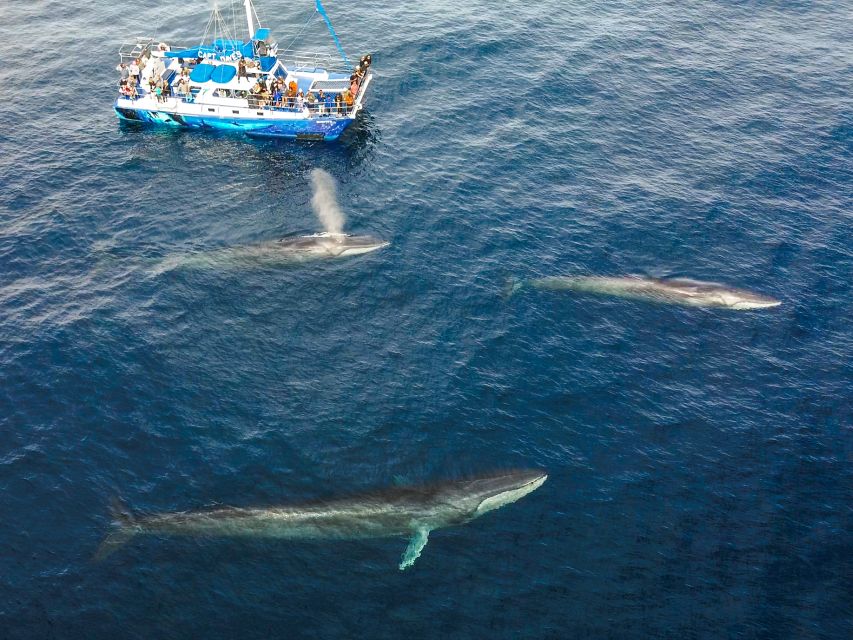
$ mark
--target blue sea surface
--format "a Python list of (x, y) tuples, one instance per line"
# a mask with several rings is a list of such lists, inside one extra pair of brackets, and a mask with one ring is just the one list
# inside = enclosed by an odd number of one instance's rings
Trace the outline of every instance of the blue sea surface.
[[(325, 6), (350, 56), (372, 52), (375, 72), (365, 113), (338, 143), (300, 143), (120, 124), (112, 109), (120, 42), (140, 33), (180, 44), (199, 41), (210, 3), (169, 0), (148, 3), (5, 1), (0, 19), (0, 638), (798, 638), (850, 638), (853, 625), (853, 38), (849, 2), (584, 1), (401, 3), (329, 0)], [(550, 479), (530, 496), (461, 527), (436, 531), (414, 568), (397, 570), (405, 539), (330, 542), (138, 537), (100, 563), (91, 558), (112, 526), (109, 503), (117, 495), (141, 513), (293, 503), (519, 467), (544, 469)], [(361, 257), (285, 268), (151, 270), (162, 258), (319, 230), (309, 202), (314, 167), (334, 176), (349, 231), (389, 239), (392, 246)], [(782, 307), (755, 312), (696, 309), (530, 289), (505, 299), (506, 281), (561, 274), (620, 275), (633, 273), (717, 281), (780, 298)], [(312, 3), (257, 0), (258, 12), (284, 46), (310, 17)], [(305, 32), (310, 44), (331, 44), (316, 18)]]

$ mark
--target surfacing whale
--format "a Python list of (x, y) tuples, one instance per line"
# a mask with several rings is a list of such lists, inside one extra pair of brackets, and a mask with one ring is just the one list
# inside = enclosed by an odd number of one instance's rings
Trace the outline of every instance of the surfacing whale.
[(389, 246), (389, 242), (369, 236), (350, 235), (343, 233), (345, 216), (337, 201), (335, 182), (331, 175), (321, 169), (313, 169), (310, 174), (313, 192), (310, 204), (324, 232), (311, 235), (289, 237), (252, 244), (227, 247), (206, 251), (168, 256), (154, 269), (155, 273), (184, 268), (214, 269), (249, 268), (260, 266), (282, 266), (314, 260), (351, 257), (371, 252)]
[(158, 271), (166, 271), (177, 268), (203, 269), (208, 268), (226, 269), (231, 268), (248, 268), (260, 266), (283, 266), (316, 260), (342, 258), (365, 254), (389, 246), (389, 242), (367, 235), (352, 235), (324, 232), (311, 235), (289, 237), (253, 244), (228, 247), (210, 251), (169, 256), (160, 263)]
[(349, 498), (291, 506), (264, 508), (237, 508), (227, 507), (191, 512), (167, 513), (136, 517), (120, 507), (115, 514), (117, 528), (105, 539), (95, 557), (101, 560), (135, 536), (145, 534), (224, 537), (341, 540), (406, 536), (410, 541), (398, 566), (402, 570), (412, 566), (426, 545), (431, 530), (464, 524), (489, 512), (516, 501), (540, 487), (548, 477), (542, 471), (524, 470), (500, 472), (467, 480), (449, 481), (425, 487), (396, 488)]
[[(552, 276), (532, 280), (528, 283), (535, 288), (546, 290), (567, 290), (639, 300), (688, 306), (725, 308), (735, 310), (754, 310), (779, 306), (781, 301), (764, 295), (711, 282), (706, 282), (685, 278), (655, 278), (638, 276), (616, 277), (590, 276), (586, 277), (560, 276)], [(522, 287), (523, 283), (510, 283), (508, 292), (510, 295)]]

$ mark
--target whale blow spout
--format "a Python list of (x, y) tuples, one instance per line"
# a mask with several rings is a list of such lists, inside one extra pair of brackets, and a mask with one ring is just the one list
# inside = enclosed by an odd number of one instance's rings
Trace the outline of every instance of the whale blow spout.
[(311, 176), (313, 191), (311, 205), (319, 221), (327, 233), (331, 235), (341, 235), (345, 221), (345, 216), (337, 201), (335, 182), (331, 175), (322, 169), (312, 169)]

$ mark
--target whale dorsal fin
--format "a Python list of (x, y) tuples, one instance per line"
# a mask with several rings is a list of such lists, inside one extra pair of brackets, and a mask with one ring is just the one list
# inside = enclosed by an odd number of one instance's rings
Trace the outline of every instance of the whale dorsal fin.
[(423, 527), (417, 529), (414, 533), (402, 557), (399, 569), (402, 570), (412, 566), (417, 559), (428, 542), (428, 536), (430, 532), (429, 528)]

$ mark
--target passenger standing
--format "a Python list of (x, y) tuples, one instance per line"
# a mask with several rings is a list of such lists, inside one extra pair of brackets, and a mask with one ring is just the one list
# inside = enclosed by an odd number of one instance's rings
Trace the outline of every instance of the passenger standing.
[(125, 85), (130, 74), (130, 73), (125, 63), (121, 62), (116, 69), (120, 74), (120, 85)]
[(141, 81), (141, 70), (138, 59), (134, 59), (134, 61), (130, 63), (129, 68), (128, 66), (129, 76), (135, 77), (136, 85)]
[(245, 78), (247, 81), (249, 80), (246, 69), (246, 64), (244, 59), (240, 58), (238, 62), (238, 68), (237, 66), (238, 71), (237, 75), (238, 83), (241, 78)]
[(325, 95), (325, 107), (328, 113), (332, 114), (334, 107), (334, 96), (330, 93)]
[(322, 89), (319, 89), (317, 96), (317, 114), (323, 114), (325, 109), (325, 97), (324, 93)]
[(339, 115), (345, 113), (344, 111), (342, 93), (335, 94), (335, 113)]
[(306, 104), (310, 115), (315, 109), (316, 99), (313, 93), (309, 91), (306, 97)]
[(298, 91), (296, 98), (296, 110), (303, 113), (305, 104), (304, 95), (302, 91)]

